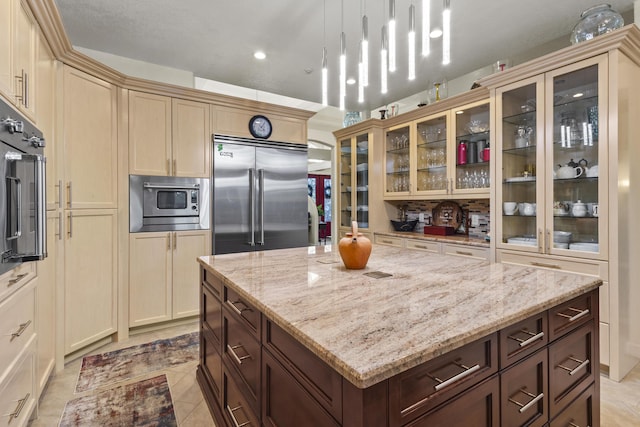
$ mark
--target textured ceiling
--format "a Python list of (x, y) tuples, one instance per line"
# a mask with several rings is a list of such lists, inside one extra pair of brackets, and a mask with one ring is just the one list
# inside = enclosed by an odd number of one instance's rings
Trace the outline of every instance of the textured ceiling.
[[(388, 0), (346, 0), (342, 14), (342, 1), (332, 0), (216, 0), (55, 0), (72, 45), (193, 72), (195, 76), (315, 102), (321, 102), (320, 75), (322, 47), (326, 45), (329, 55), (330, 105), (338, 106), (338, 68), (339, 36), (342, 27), (346, 32), (349, 76), (357, 77), (358, 42), (361, 36), (361, 9), (368, 15), (371, 59), (370, 84), (365, 93), (365, 104), (357, 103), (357, 85), (348, 87), (347, 110), (371, 109), (425, 90), (429, 82), (442, 77), (451, 79), (489, 65), (498, 59), (511, 58), (522, 52), (569, 34), (583, 10), (597, 3), (581, 0), (452, 0), (452, 62), (444, 68), (441, 64), (441, 39), (432, 40), (432, 54), (427, 58), (417, 55), (417, 79), (411, 82), (407, 78), (406, 58), (409, 5), (415, 3), (419, 48), (421, 1), (395, 0), (398, 25), (398, 71), (389, 76), (389, 94), (380, 95), (379, 57), (381, 28), (388, 15)], [(432, 26), (440, 26), (442, 1), (432, 1)], [(633, 0), (608, 0), (621, 13), (631, 11)], [(267, 60), (259, 61), (253, 58), (253, 52), (259, 49), (266, 52)]]

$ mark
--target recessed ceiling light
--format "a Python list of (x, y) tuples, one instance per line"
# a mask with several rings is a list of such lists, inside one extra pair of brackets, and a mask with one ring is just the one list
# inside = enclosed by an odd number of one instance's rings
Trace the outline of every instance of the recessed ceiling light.
[(441, 37), (443, 33), (441, 29), (437, 28), (430, 32), (429, 36), (433, 39)]
[(352, 85), (356, 83), (356, 82), (355, 78), (351, 77), (352, 78), (348, 78), (346, 82), (347, 84)]
[(257, 59), (262, 60), (266, 58), (266, 54), (262, 51), (257, 51), (254, 53), (254, 57)]

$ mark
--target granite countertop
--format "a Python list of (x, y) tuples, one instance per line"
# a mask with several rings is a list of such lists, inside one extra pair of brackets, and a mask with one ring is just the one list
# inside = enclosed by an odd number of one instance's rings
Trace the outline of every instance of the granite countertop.
[[(362, 270), (347, 270), (342, 263), (336, 246), (300, 248), (200, 257), (199, 262), (264, 313), (270, 319), (297, 339), (334, 369), (357, 387), (366, 388), (394, 375), (598, 287), (603, 282), (594, 277), (443, 255), (433, 254), (375, 244), (366, 268)], [(374, 272), (389, 273), (393, 276), (378, 279), (365, 275)]]
[(398, 237), (432, 241), (444, 243), (451, 243), (484, 248), (490, 248), (490, 243), (483, 239), (471, 237), (464, 235), (433, 235), (416, 232), (398, 232), (394, 231), (384, 232), (375, 231), (374, 235)]

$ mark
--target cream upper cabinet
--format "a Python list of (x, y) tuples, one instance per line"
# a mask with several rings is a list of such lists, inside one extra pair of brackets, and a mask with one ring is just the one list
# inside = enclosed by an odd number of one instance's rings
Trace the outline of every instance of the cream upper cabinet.
[(129, 327), (136, 327), (199, 314), (199, 272), (196, 267), (196, 257), (210, 253), (210, 231), (180, 231), (173, 232), (133, 233), (129, 235), (130, 249), (129, 298)]
[(34, 122), (36, 121), (34, 95), (36, 51), (37, 24), (25, 0), (4, 0), (0, 8), (0, 40), (0, 90), (5, 96), (10, 101), (23, 113)]
[(129, 153), (130, 173), (140, 175), (199, 177), (209, 177), (211, 173), (209, 169), (210, 161), (210, 116), (208, 104), (178, 99), (151, 94), (129, 91)]
[(117, 210), (86, 209), (65, 211), (64, 258), (64, 353), (69, 354), (117, 331)]
[(209, 104), (178, 99), (172, 99), (172, 150), (171, 175), (176, 176), (209, 178), (211, 174), (210, 163), (211, 138)]
[(500, 210), (497, 231), (497, 247), (546, 254), (604, 260), (608, 258), (607, 212), (599, 206), (607, 206), (607, 103), (608, 94), (606, 56), (601, 56), (565, 67), (501, 88), (497, 89), (497, 129), (498, 162), (497, 178), (501, 184), (497, 189), (497, 205)]
[(117, 95), (116, 86), (65, 65), (64, 70), (64, 80), (62, 137), (64, 165), (61, 174), (64, 178), (65, 208), (117, 208)]

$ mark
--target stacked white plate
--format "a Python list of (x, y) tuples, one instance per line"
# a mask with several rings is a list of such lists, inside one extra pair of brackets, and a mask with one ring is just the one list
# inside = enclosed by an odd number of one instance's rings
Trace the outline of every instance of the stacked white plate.
[(578, 242), (576, 243), (572, 243), (569, 245), (569, 249), (574, 250), (584, 251), (595, 252), (599, 252), (599, 244), (597, 243), (585, 242)]

